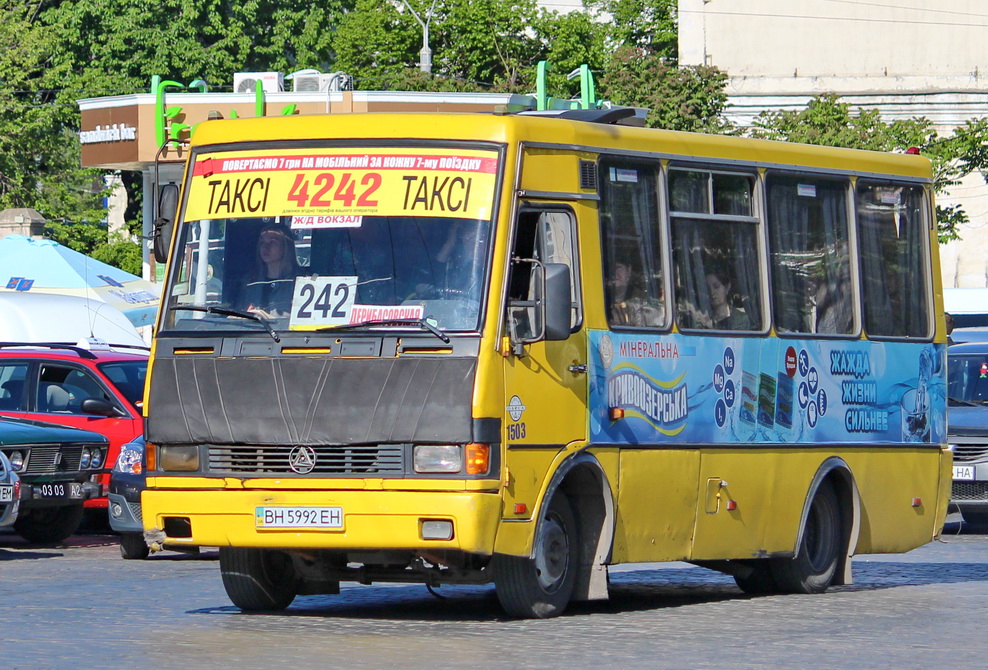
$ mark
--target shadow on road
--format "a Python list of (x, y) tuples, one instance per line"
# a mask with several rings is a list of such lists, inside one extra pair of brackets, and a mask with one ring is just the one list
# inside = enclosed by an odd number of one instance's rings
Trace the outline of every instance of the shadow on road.
[[(438, 598), (421, 585), (388, 585), (354, 586), (344, 585), (340, 596), (299, 596), (289, 609), (260, 616), (297, 617), (344, 617), (348, 619), (482, 622), (508, 620), (501, 610), (492, 586), (448, 586), (437, 589)], [(626, 571), (612, 573), (609, 600), (571, 604), (565, 615), (607, 614), (685, 607), (735, 600), (782, 597), (787, 596), (751, 596), (740, 591), (731, 577), (704, 568), (680, 568)], [(876, 561), (854, 563), (854, 585), (834, 587), (829, 591), (834, 594), (880, 590), (898, 587), (988, 581), (988, 563), (907, 563)], [(226, 605), (193, 610), (189, 614), (226, 614), (253, 616), (258, 614), (242, 614), (236, 607)]]

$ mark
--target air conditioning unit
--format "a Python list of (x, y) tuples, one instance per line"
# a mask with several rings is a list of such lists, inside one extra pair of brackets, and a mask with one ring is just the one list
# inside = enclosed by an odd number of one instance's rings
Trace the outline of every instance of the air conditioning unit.
[(318, 73), (296, 74), (293, 78), (293, 90), (297, 92), (304, 91), (320, 91), (318, 92), (353, 90), (353, 77), (342, 72), (335, 72), (333, 73)]
[(284, 75), (280, 72), (246, 72), (234, 74), (234, 91), (238, 93), (254, 93), (256, 89), (256, 81), (262, 82), (262, 90), (267, 93), (272, 93), (279, 92), (284, 90)]

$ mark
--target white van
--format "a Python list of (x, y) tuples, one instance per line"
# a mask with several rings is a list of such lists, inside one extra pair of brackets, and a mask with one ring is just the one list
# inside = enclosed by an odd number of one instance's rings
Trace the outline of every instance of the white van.
[(124, 314), (107, 303), (82, 297), (48, 294), (0, 291), (0, 342), (39, 342), (76, 343), (87, 338), (98, 338), (112, 345), (147, 347), (146, 342)]

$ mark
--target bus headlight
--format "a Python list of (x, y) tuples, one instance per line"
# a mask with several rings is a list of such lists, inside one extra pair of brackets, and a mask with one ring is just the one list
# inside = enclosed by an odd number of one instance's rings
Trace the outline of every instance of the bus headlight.
[(157, 449), (158, 468), (163, 471), (172, 471), (187, 472), (199, 470), (199, 451), (197, 446), (189, 446), (159, 445)]
[(413, 468), (416, 473), (456, 473), (461, 471), (463, 462), (462, 451), (460, 445), (416, 445), (413, 450)]

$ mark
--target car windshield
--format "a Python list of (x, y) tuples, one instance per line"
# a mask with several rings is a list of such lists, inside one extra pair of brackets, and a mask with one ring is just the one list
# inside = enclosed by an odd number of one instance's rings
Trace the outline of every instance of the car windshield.
[(111, 381), (134, 408), (139, 410), (143, 399), (144, 387), (148, 363), (146, 359), (106, 362), (98, 364), (99, 368), (107, 378)]
[(314, 331), (383, 323), (412, 328), (422, 322), (442, 331), (476, 331), (479, 327), (489, 264), (497, 153), (477, 150), (397, 149), (367, 151), (301, 148), (202, 154), (195, 161), (172, 267), (162, 330)]
[(988, 354), (955, 354), (951, 353), (948, 357), (948, 396), (951, 401), (962, 403), (972, 403), (980, 405), (988, 402)]

